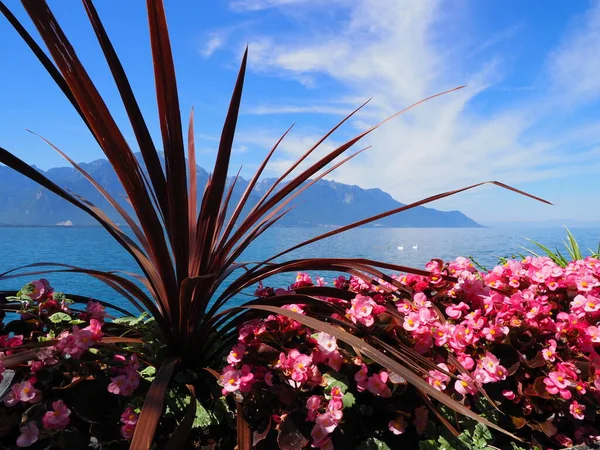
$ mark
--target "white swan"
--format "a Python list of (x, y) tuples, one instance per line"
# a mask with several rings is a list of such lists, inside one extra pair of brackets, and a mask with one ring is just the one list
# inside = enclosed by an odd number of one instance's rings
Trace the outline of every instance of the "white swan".
[(396, 248), (400, 251), (401, 251), (405, 248), (403, 246), (399, 246)]
[(418, 245), (413, 245), (412, 248), (416, 250), (417, 248), (418, 250)]

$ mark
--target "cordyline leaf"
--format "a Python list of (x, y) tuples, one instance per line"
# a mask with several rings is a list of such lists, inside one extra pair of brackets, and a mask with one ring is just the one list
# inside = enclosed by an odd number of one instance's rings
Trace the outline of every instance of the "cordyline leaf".
[(141, 450), (148, 450), (152, 443), (160, 418), (163, 413), (166, 391), (175, 369), (179, 362), (178, 358), (168, 357), (162, 364), (157, 372), (144, 401), (131, 443), (130, 449)]
[(251, 429), (247, 421), (245, 420), (244, 413), (242, 406), (238, 402), (237, 407), (236, 421), (237, 427), (237, 450), (251, 450), (253, 445), (253, 438)]
[(485, 419), (451, 398), (442, 392), (434, 388), (421, 377), (392, 359), (363, 340), (347, 332), (326, 323), (310, 317), (284, 309), (276, 307), (263, 305), (255, 305), (247, 307), (243, 306), (241, 308), (252, 308), (286, 316), (316, 330), (321, 331), (333, 336), (350, 345), (355, 346), (359, 349), (361, 353), (390, 371), (400, 376), (425, 394), (457, 412), (465, 416), (484, 424), (501, 432), (516, 440), (520, 440), (518, 437)]
[[(166, 180), (169, 209), (167, 232), (169, 235), (175, 259), (177, 279), (181, 281), (188, 276), (189, 241), (188, 226), (188, 200), (185, 156), (183, 140), (183, 134), (176, 79), (164, 6), (162, 0), (147, 0), (148, 21), (149, 25), (158, 108), (165, 161)], [(174, 301), (172, 307), (177, 310), (177, 305)]]
[(156, 201), (161, 208), (161, 215), (168, 213), (168, 204), (166, 194), (166, 181), (158, 155), (150, 134), (123, 68), (93, 4), (91, 0), (83, 0), (84, 5), (110, 68), (127, 112), (152, 184), (149, 186), (155, 194)]

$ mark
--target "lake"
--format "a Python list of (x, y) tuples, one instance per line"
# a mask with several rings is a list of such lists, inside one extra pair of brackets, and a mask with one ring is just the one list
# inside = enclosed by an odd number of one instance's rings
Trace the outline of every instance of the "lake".
[[(350, 231), (295, 251), (289, 258), (322, 257), (362, 257), (421, 268), (432, 258), (453, 259), (459, 256), (472, 256), (480, 263), (488, 267), (495, 265), (499, 256), (508, 256), (517, 252), (524, 252), (520, 246), (536, 249), (526, 238), (536, 240), (551, 248), (564, 248), (562, 242), (567, 236), (561, 227), (541, 228), (494, 227), (490, 228), (458, 229), (363, 228)], [(36, 228), (0, 228), (0, 272), (34, 262), (58, 262), (96, 269), (137, 271), (132, 258), (114, 242), (103, 228), (42, 227)], [(273, 228), (262, 237), (243, 255), (242, 261), (263, 260), (283, 249), (326, 231), (322, 228)], [(51, 274), (46, 276), (57, 291), (90, 296), (103, 300), (126, 305), (116, 292), (99, 281), (77, 274)], [(572, 228), (574, 233), (582, 248), (597, 249), (600, 238), (600, 228)], [(0, 281), (0, 289), (19, 289), (25, 282), (42, 276)], [(277, 287), (293, 283), (294, 273), (275, 280), (271, 285)], [(320, 274), (329, 280), (334, 275)]]

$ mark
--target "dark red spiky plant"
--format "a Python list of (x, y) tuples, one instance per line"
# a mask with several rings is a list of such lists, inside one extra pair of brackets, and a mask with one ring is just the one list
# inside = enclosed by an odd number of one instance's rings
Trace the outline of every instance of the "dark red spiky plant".
[[(82, 1), (126, 110), (146, 169), (142, 168), (108, 108), (46, 2), (42, 0), (21, 0), (49, 52), (49, 57), (1, 1), (0, 10), (24, 40), (77, 111), (116, 172), (135, 215), (130, 214), (82, 168), (56, 147), (47, 142), (63, 156), (100, 192), (123, 219), (135, 237), (131, 238), (102, 211), (85, 199), (60, 187), (8, 151), (0, 147), (0, 161), (89, 214), (134, 258), (144, 276), (134, 276), (63, 265), (28, 274), (56, 271), (86, 273), (105, 282), (139, 309), (148, 311), (156, 320), (170, 355), (161, 365), (144, 404), (131, 446), (136, 450), (149, 448), (162, 413), (165, 391), (174, 372), (181, 366), (193, 369), (219, 367), (221, 355), (217, 348), (229, 342), (240, 322), (265, 311), (286, 315), (318, 330), (324, 331), (353, 346), (370, 358), (403, 377), (427, 395), (463, 414), (497, 428), (425, 382), (421, 374), (434, 363), (417, 359), (409, 348), (395, 349), (365, 337), (359, 338), (352, 323), (326, 324), (323, 319), (331, 312), (318, 296), (346, 298), (348, 293), (334, 288), (318, 287), (300, 289), (294, 294), (250, 302), (242, 307), (223, 311), (232, 297), (249, 287), (276, 274), (301, 271), (324, 271), (345, 272), (369, 281), (383, 278), (394, 286), (399, 297), (411, 294), (381, 270), (423, 272), (415, 269), (363, 259), (321, 258), (273, 262), (303, 246), (400, 212), (479, 186), (483, 183), (444, 193), (344, 226), (284, 250), (265, 261), (253, 264), (242, 264), (237, 261), (242, 252), (289, 211), (292, 202), (301, 192), (364, 149), (336, 161), (384, 122), (377, 124), (327, 154), (294, 177), (289, 175), (334, 132), (363, 106), (352, 112), (310, 148), (281, 176), (247, 214), (242, 214), (251, 193), (271, 157), (289, 130), (274, 144), (231, 213), (227, 214), (235, 182), (227, 188), (226, 184), (245, 76), (247, 50), (244, 54), (221, 135), (215, 166), (202, 194), (198, 194), (194, 142), (194, 119), (191, 113), (186, 138), (183, 130), (174, 66), (162, 0), (146, 0), (162, 143), (158, 146), (154, 143), (125, 72), (91, 0)], [(312, 303), (315, 311), (324, 310), (323, 316), (307, 317), (279, 308), (283, 303)], [(246, 427), (239, 427), (239, 450), (250, 448), (251, 436)], [(191, 423), (183, 423), (172, 437), (176, 442), (185, 442)], [(536, 199), (542, 200), (498, 182), (488, 182)], [(427, 98), (395, 114), (392, 118), (445, 92)], [(219, 296), (215, 294), (227, 278), (229, 284)], [(159, 158), (159, 149), (164, 152), (164, 169)], [(7, 273), (0, 275), (7, 278), (24, 274)]]

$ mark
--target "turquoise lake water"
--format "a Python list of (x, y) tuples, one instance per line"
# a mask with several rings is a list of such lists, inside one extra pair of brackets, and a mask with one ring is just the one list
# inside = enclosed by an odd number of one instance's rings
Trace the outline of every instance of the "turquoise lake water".
[[(298, 250), (287, 258), (308, 257), (362, 257), (421, 268), (432, 258), (453, 259), (458, 256), (472, 256), (481, 264), (491, 267), (497, 262), (496, 256), (509, 256), (515, 252), (524, 251), (518, 246), (535, 247), (525, 239), (530, 238), (553, 248), (558, 246), (562, 251), (566, 234), (563, 228), (498, 228), (471, 229), (399, 229), (365, 228), (353, 230)], [(137, 271), (134, 261), (102, 228), (56, 228), (0, 228), (0, 273), (18, 266), (36, 262), (58, 262), (96, 269)], [(265, 259), (281, 250), (328, 230), (317, 228), (276, 228), (270, 230), (255, 243), (243, 256), (242, 261), (255, 261)], [(124, 306), (125, 302), (109, 287), (98, 281), (84, 275), (62, 274), (45, 275), (57, 291), (90, 296)], [(583, 248), (597, 249), (600, 238), (600, 228), (572, 228), (573, 232)], [(0, 290), (16, 289), (34, 277), (27, 277), (22, 279), (0, 280)], [(294, 273), (274, 280), (271, 285), (277, 287), (293, 283)], [(318, 274), (330, 280), (334, 275)], [(243, 301), (246, 297), (239, 297), (235, 301)]]

